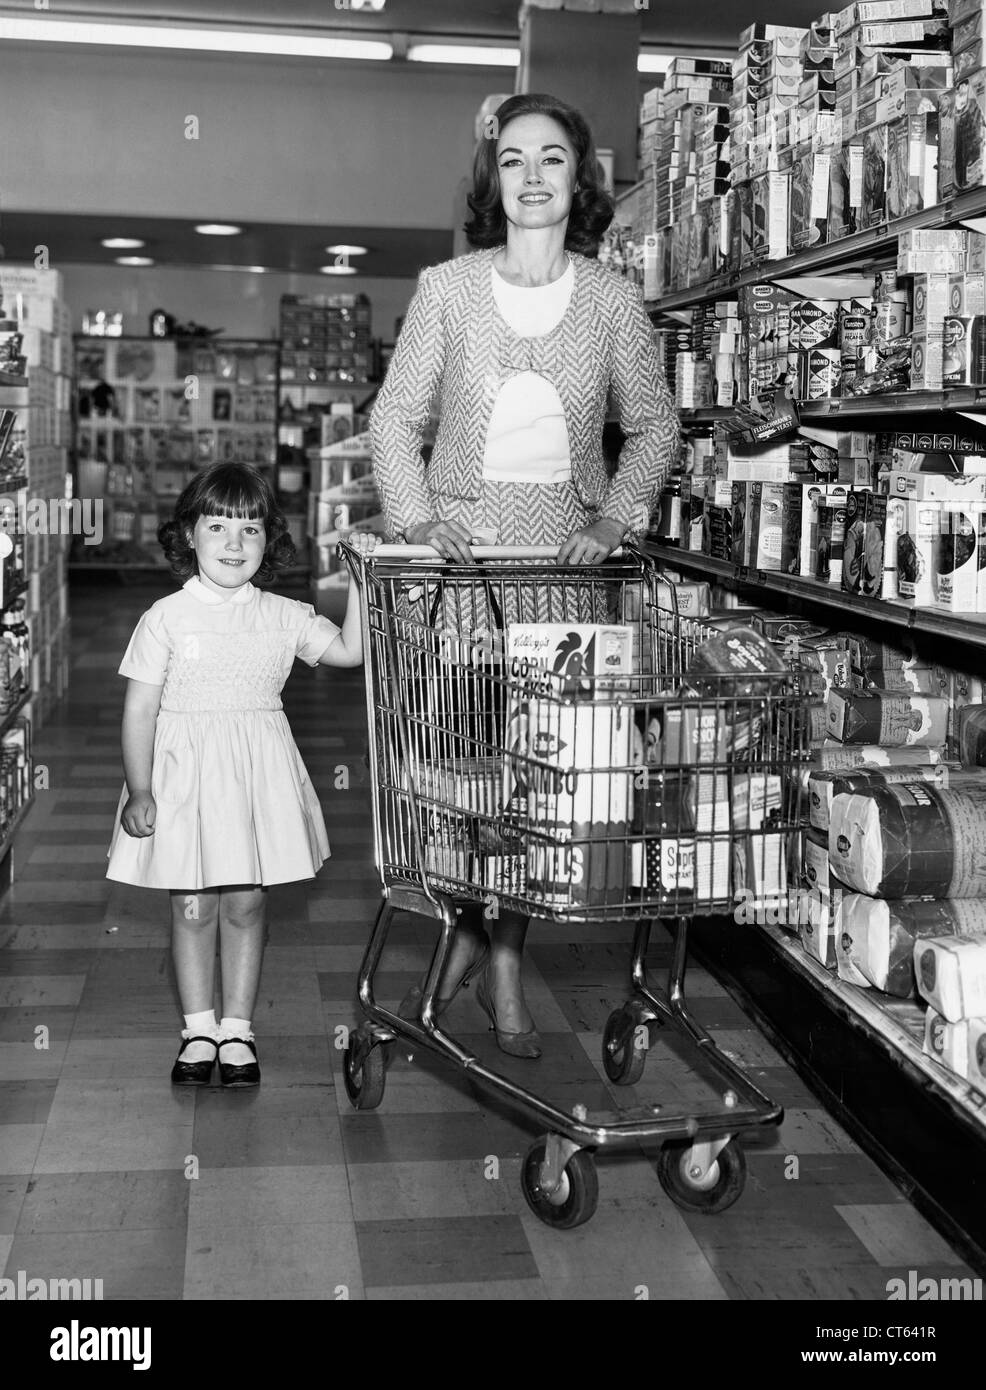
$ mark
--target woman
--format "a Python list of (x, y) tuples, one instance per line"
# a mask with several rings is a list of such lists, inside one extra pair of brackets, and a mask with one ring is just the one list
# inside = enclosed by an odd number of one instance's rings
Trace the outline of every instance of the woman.
[[(550, 95), (511, 96), (496, 112), (494, 138), (479, 141), (466, 233), (477, 251), (423, 271), (373, 413), (371, 429), (375, 471), (389, 533), (396, 539), (431, 546), (448, 561), (471, 562), (470, 542), (479, 535), (498, 544), (557, 544), (560, 564), (597, 565), (625, 540), (643, 531), (678, 444), (678, 427), (647, 317), (632, 287), (595, 261), (600, 239), (614, 216), (588, 128), (580, 113)], [(504, 911), (492, 925), (492, 953), (478, 912), (465, 911), (460, 921), (438, 1003), (444, 1008), (464, 981), (483, 970), (477, 990), (503, 1051), (536, 1059), (542, 1048), (521, 987), (521, 959), (528, 919)], [(614, 477), (606, 477), (601, 435), (611, 392), (626, 439)], [(421, 454), (422, 438), (436, 397), (441, 411), (432, 458), (426, 470)], [(416, 985), (400, 1007), (403, 1016), (415, 1017), (422, 992)], [(534, 611), (521, 619), (575, 616)]]

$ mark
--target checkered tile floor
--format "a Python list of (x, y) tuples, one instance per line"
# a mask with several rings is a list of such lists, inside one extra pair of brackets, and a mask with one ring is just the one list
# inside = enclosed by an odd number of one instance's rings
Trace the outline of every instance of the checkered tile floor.
[[(106, 1298), (220, 1299), (883, 1299), (893, 1277), (962, 1277), (972, 1272), (843, 1131), (713, 979), (695, 966), (686, 987), (697, 1017), (787, 1111), (783, 1127), (746, 1145), (749, 1179), (737, 1205), (714, 1217), (684, 1215), (656, 1182), (652, 1154), (599, 1157), (600, 1202), (594, 1220), (575, 1231), (551, 1231), (528, 1211), (517, 1180), (522, 1157), (537, 1131), (428, 1056), (396, 1061), (379, 1111), (355, 1113), (343, 1092), (337, 1030), (359, 1019), (353, 990), (363, 944), (380, 900), (372, 855), (361, 673), (296, 668), (284, 695), (293, 730), (322, 799), (334, 854), (316, 882), (271, 890), (271, 927), (255, 1020), (264, 1080), (259, 1092), (177, 1091), (168, 1084), (181, 1022), (169, 960), (167, 895), (106, 882), (105, 855), (121, 781), (119, 727), (124, 683), (114, 673), (134, 622), (161, 589), (80, 585), (72, 592), (73, 669), (70, 695), (37, 741), (36, 758), (51, 774), (15, 844), (16, 882), (0, 905), (0, 1270), (10, 1277), (102, 1278)], [(626, 995), (629, 932), (601, 926), (568, 930), (535, 924), (529, 937), (528, 995), (547, 1047), (540, 1063), (514, 1062), (497, 1053), (470, 991), (454, 1002), (447, 1025), (485, 1058), (566, 1108), (581, 1101), (590, 1111), (646, 1103), (684, 1109), (710, 1100), (709, 1084), (693, 1072), (686, 1050), (662, 1031), (639, 1087), (614, 1091), (601, 1070), (600, 1041), (606, 1017)], [(425, 920), (400, 917), (378, 978), (380, 999), (396, 1003), (427, 961), (432, 932)], [(654, 966), (667, 963), (666, 937), (655, 931)], [(350, 788), (336, 790), (339, 765), (349, 768)]]

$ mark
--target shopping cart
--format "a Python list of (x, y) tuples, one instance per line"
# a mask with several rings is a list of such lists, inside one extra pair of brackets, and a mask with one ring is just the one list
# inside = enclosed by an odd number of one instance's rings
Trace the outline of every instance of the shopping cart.
[[(628, 547), (594, 569), (558, 565), (550, 548), (473, 548), (476, 564), (444, 564), (429, 547), (381, 546), (366, 557), (342, 546), (353, 579), (361, 588), (374, 837), (384, 897), (359, 972), (358, 995), (366, 1019), (351, 1034), (344, 1061), (346, 1094), (357, 1109), (374, 1109), (383, 1099), (392, 1044), (399, 1038), (434, 1051), (547, 1130), (525, 1155), (521, 1181), (529, 1207), (550, 1226), (573, 1227), (589, 1219), (597, 1203), (594, 1151), (658, 1144), (657, 1177), (672, 1200), (691, 1212), (720, 1212), (740, 1196), (747, 1172), (739, 1134), (779, 1123), (783, 1111), (721, 1050), (685, 1007), (684, 981), (690, 917), (734, 914), (738, 891), (757, 903), (783, 898), (800, 812), (798, 765), (807, 755), (801, 676), (791, 670), (743, 680), (713, 672), (679, 693), (693, 653), (712, 633), (706, 625), (659, 606), (668, 592), (650, 559)], [(604, 1075), (619, 1087), (639, 1082), (658, 1028), (672, 1024), (697, 1050), (721, 1089), (714, 1110), (681, 1114), (655, 1104), (591, 1116), (581, 1104), (566, 1112), (496, 1071), (443, 1030), (435, 1003), (462, 902), (483, 903), (487, 919), (509, 909), (558, 923), (633, 922), (631, 997), (607, 1019), (603, 1042)], [(375, 999), (374, 982), (395, 910), (434, 917), (440, 928), (416, 1022), (405, 1021)], [(566, 622), (603, 621), (632, 629), (633, 669), (628, 675), (617, 644), (587, 664), (584, 646), (551, 671), (524, 657), (527, 623), (541, 618)], [(645, 962), (654, 918), (667, 922), (674, 936), (666, 990), (650, 983)]]

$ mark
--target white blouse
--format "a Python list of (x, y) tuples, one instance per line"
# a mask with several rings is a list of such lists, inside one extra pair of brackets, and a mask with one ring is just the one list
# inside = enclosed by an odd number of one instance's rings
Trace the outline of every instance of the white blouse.
[[(487, 434), (482, 475), (490, 481), (553, 484), (572, 480), (568, 432), (562, 404), (555, 386), (540, 374), (528, 371), (515, 374), (504, 383), (494, 403)], [(558, 326), (567, 311), (574, 286), (574, 265), (570, 259), (565, 272), (558, 280), (546, 286), (528, 287), (511, 285), (491, 266), (493, 296), (501, 314), (513, 331), (520, 337), (542, 337)]]

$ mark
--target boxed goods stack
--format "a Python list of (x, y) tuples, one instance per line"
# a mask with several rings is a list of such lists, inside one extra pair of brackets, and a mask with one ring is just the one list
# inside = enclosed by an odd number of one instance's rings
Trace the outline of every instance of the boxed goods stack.
[(345, 384), (369, 381), (372, 367), (371, 338), (371, 305), (364, 294), (334, 294), (310, 296), (283, 295), (280, 302), (281, 380), (286, 383)]
[(643, 190), (643, 207), (653, 206), (652, 226), (657, 241), (650, 255), (656, 263), (659, 293), (700, 283), (719, 271), (723, 202), (728, 191), (727, 106), (732, 86), (729, 64), (712, 60), (675, 58), (669, 67), (664, 87), (645, 94), (641, 109), (638, 170)]
[[(858, 195), (851, 197), (853, 230), (870, 228), (936, 201), (933, 172), (938, 139), (937, 94), (947, 81), (949, 63), (934, 59), (948, 49), (948, 27), (937, 0), (862, 0), (835, 15), (835, 28), (839, 54), (836, 65), (838, 109), (842, 117), (844, 142), (848, 143), (849, 183), (857, 185)], [(910, 61), (915, 51), (921, 55), (916, 62)], [(936, 55), (926, 64), (924, 54)]]
[(938, 107), (940, 128), (939, 194), (942, 199), (986, 183), (984, 173), (984, 137), (986, 133), (986, 65), (983, 60), (983, 39), (986, 34), (981, 0), (949, 0), (950, 45), (953, 61), (953, 85), (941, 94)]
[(733, 152), (733, 236), (731, 262), (738, 269), (763, 259), (779, 260), (788, 253), (789, 179), (781, 170), (780, 153), (789, 125), (789, 112), (797, 107), (804, 70), (804, 42), (810, 32), (802, 28), (753, 24), (740, 35), (740, 51), (733, 67), (733, 95), (730, 105), (731, 145)]
[(802, 40), (802, 75), (797, 105), (789, 109), (781, 126), (783, 134), (780, 153), (780, 168), (790, 172), (789, 245), (793, 253), (830, 240), (833, 169), (833, 161), (841, 144), (841, 119), (836, 109), (835, 60), (838, 51), (832, 30), (822, 23), (815, 23)]

